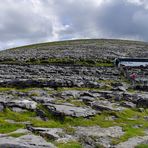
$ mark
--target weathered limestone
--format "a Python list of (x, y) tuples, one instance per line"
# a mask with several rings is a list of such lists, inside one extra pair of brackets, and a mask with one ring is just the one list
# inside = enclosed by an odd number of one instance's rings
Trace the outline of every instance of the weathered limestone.
[(51, 113), (52, 113), (56, 115), (65, 116), (80, 117), (87, 117), (92, 116), (98, 113), (97, 112), (97, 111), (94, 110), (89, 107), (77, 107), (68, 105), (60, 104), (45, 104), (45, 105)]
[(121, 143), (114, 147), (117, 148), (128, 148), (126, 147), (131, 148), (132, 148), (138, 145), (139, 144), (143, 144), (148, 143), (148, 136), (142, 136), (144, 137), (137, 136), (139, 137), (134, 137), (129, 139), (126, 141)]
[(33, 101), (27, 100), (15, 100), (7, 103), (7, 107), (17, 107), (26, 109), (31, 110), (35, 110), (37, 106), (37, 103)]
[(41, 148), (54, 148), (56, 147), (52, 144), (45, 141), (42, 137), (33, 135), (32, 134), (30, 135), (25, 135), (18, 138), (8, 137), (4, 137), (0, 138), (0, 147), (3, 148), (15, 148), (13, 147), (18, 148), (38, 148), (36, 147)]
[(120, 111), (124, 110), (124, 107), (122, 107), (115, 103), (111, 103), (110, 101), (104, 100), (97, 100), (99, 101), (95, 101), (91, 103), (92, 108), (96, 109), (97, 110), (104, 111), (102, 110), (109, 111)]

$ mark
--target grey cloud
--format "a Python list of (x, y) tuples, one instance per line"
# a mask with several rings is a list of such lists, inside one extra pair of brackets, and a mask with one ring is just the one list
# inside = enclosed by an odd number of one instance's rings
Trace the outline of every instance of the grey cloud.
[(100, 15), (98, 17), (98, 24), (105, 34), (109, 33), (112, 36), (118, 38), (126, 37), (126, 38), (130, 37), (134, 38), (138, 37), (140, 39), (147, 41), (148, 39), (148, 10), (143, 7), (142, 5), (138, 5), (130, 3), (125, 2), (127, 1), (122, 0), (118, 1), (119, 0), (115, 0), (111, 2), (103, 5), (100, 11)]
[(34, 0), (4, 0), (0, 6), (1, 13), (0, 14), (0, 48), (4, 48), (38, 42), (55, 40), (59, 40), (77, 38), (115, 38), (138, 39), (148, 41), (148, 2), (145, 0), (102, 0), (102, 4), (98, 5), (98, 0)]
[(76, 37), (96, 37), (100, 38), (98, 37), (104, 38), (102, 37), (111, 38), (127, 38), (138, 39), (147, 41), (148, 39), (148, 11), (145, 7), (148, 2), (146, 4), (146, 1), (141, 1), (142, 3), (141, 4), (133, 3), (130, 2), (125, 0), (109, 0), (111, 1), (106, 1), (102, 2), (102, 5), (98, 7), (93, 7), (93, 5), (89, 4), (89, 5), (81, 3), (75, 3), (73, 0), (73, 3), (61, 3), (61, 5), (66, 9), (58, 10), (60, 11), (60, 15), (61, 21), (64, 20), (65, 15), (67, 20), (67, 22), (71, 23), (71, 24), (73, 31), (73, 35)]

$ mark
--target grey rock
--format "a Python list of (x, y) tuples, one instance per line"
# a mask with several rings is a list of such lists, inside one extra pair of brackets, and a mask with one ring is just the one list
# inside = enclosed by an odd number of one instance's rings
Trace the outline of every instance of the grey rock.
[(104, 147), (111, 147), (112, 143), (111, 145), (112, 138), (118, 138), (124, 134), (124, 132), (123, 132), (121, 127), (116, 126), (107, 128), (102, 128), (98, 126), (95, 126), (91, 127), (77, 127), (76, 130), (75, 134), (80, 140), (81, 138), (82, 143), (87, 147), (89, 143), (89, 146), (94, 148), (98, 146), (98, 145), (102, 145)]
[(89, 104), (95, 100), (95, 98), (94, 97), (84, 96), (80, 97), (79, 100), (81, 100), (86, 104), (91, 105)]
[(94, 97), (93, 93), (89, 92), (84, 92), (80, 94), (80, 97), (86, 96), (90, 97)]
[(147, 108), (148, 106), (148, 94), (143, 95), (145, 94), (141, 95), (139, 95), (137, 100), (136, 101), (137, 107), (142, 107)]
[(114, 147), (117, 148), (128, 148), (126, 147), (130, 148), (133, 148), (140, 144), (147, 143), (148, 143), (148, 136), (141, 137), (139, 136), (137, 137), (129, 138), (128, 140), (119, 144)]
[(118, 87), (112, 89), (112, 90), (117, 91), (121, 91), (126, 92), (126, 88), (122, 86), (118, 86)]
[(56, 115), (65, 116), (81, 117), (87, 117), (92, 116), (96, 114), (98, 113), (94, 110), (88, 107), (77, 107), (68, 105), (58, 104), (45, 104), (49, 111)]
[(144, 116), (144, 120), (148, 121), (148, 116)]
[(36, 102), (24, 99), (25, 100), (15, 100), (7, 103), (7, 106), (10, 107), (17, 107), (25, 109), (35, 110), (37, 106), (37, 103)]
[(91, 81), (87, 81), (89, 82), (85, 82), (85, 86), (91, 88), (100, 88), (100, 84), (97, 82)]
[(66, 133), (65, 132), (62, 128), (41, 128), (29, 126), (29, 130), (34, 133), (37, 133), (43, 137), (45, 137), (49, 139), (50, 140), (54, 140), (60, 142), (65, 142), (77, 140), (76, 139), (73, 135), (70, 135)]
[(124, 107), (120, 107), (118, 104), (109, 102), (110, 101), (104, 100), (97, 100), (99, 101), (95, 101), (91, 103), (92, 108), (94, 108), (94, 109), (102, 111), (102, 110), (111, 111), (120, 111), (124, 110)]
[(81, 94), (82, 92), (83, 94), (83, 91), (71, 90), (66, 90), (68, 91), (64, 91), (60, 93), (56, 94), (55, 95), (55, 96), (65, 99), (72, 97), (73, 98), (78, 98)]
[(27, 126), (28, 130), (32, 131), (31, 132), (40, 134), (42, 136), (47, 138), (51, 140), (56, 140), (60, 138), (59, 134), (60, 136), (61, 134), (64, 135), (63, 133), (63, 129), (59, 128), (44, 128), (36, 127), (28, 126), (28, 128)]
[(22, 136), (18, 138), (8, 137), (4, 137), (0, 138), (0, 148), (54, 148), (56, 147), (52, 144), (45, 141), (42, 137), (33, 135), (25, 135), (23, 136)]
[(2, 103), (0, 103), (0, 112), (3, 111), (4, 107), (4, 104)]
[[(22, 113), (22, 112), (26, 112), (28, 110), (18, 107), (11, 107), (11, 110), (15, 112)], [(10, 107), (10, 106), (9, 105), (9, 107)]]
[(114, 96), (114, 92), (112, 91), (92, 91), (94, 90), (90, 91), (90, 92), (95, 93), (99, 93), (101, 96), (102, 97), (106, 99), (112, 99)]
[(136, 104), (133, 103), (128, 101), (125, 101), (121, 103), (122, 106), (130, 108), (136, 108)]
[(32, 98), (32, 100), (36, 101), (34, 102), (43, 103), (51, 103), (55, 101), (56, 99), (52, 97), (49, 96), (49, 97), (44, 96), (46, 97), (42, 96), (37, 97), (39, 96), (34, 96), (30, 98)]
[(102, 128), (98, 126), (93, 126), (91, 127), (77, 127), (76, 130), (76, 134), (79, 135), (95, 136), (100, 137), (104, 137), (108, 136), (114, 138), (118, 138), (124, 134), (124, 133), (121, 127), (117, 126), (115, 126), (107, 128)]

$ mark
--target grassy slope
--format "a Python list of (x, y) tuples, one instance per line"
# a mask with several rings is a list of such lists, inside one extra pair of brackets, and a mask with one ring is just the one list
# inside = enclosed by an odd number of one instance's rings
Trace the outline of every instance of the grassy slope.
[(26, 48), (24, 49), (28, 48), (27, 49), (44, 47), (51, 46), (58, 46), (56, 45), (60, 46), (65, 45), (63, 46), (68, 45), (78, 45), (83, 44), (96, 43), (100, 44), (106, 42), (114, 44), (116, 44), (123, 45), (121, 44), (128, 45), (136, 44), (141, 45), (145, 45), (145, 44), (147, 45), (148, 43), (146, 42), (137, 41), (127, 40), (110, 39), (109, 39), (82, 39), (78, 40), (68, 40), (64, 41), (48, 42), (35, 44), (27, 45), (19, 47), (12, 48), (10, 49), (6, 49), (9, 50), (21, 49), (19, 50)]

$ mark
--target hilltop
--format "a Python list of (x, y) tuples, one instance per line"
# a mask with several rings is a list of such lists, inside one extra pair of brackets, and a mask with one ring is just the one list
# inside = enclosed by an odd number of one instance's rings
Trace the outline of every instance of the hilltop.
[(134, 148), (147, 147), (148, 139), (148, 91), (134, 89), (130, 81), (126, 79), (119, 69), (114, 66), (113, 59), (120, 57), (133, 57), (148, 58), (148, 43), (136, 41), (101, 39), (90, 39), (88, 40), (78, 40), (44, 43), (31, 45), (15, 48), (5, 50), (0, 52), (0, 147), (5, 147), (10, 148), (14, 147), (35, 148), (53, 148), (57, 147), (62, 148), (122, 148)]
[(0, 52), (0, 58), (1, 56), (0, 62), (3, 63), (22, 63), (37, 64), (44, 63), (42, 64), (51, 63), (76, 63), (81, 64), (86, 63), (88, 64), (92, 62), (92, 64), (94, 63), (98, 63), (98, 61), (103, 60), (108, 62), (112, 60), (117, 57), (147, 57), (148, 55), (148, 43), (136, 41), (119, 40), (99, 39), (90, 39), (86, 40), (75, 40), (69, 41), (53, 42), (37, 44), (26, 46), (10, 49)]

